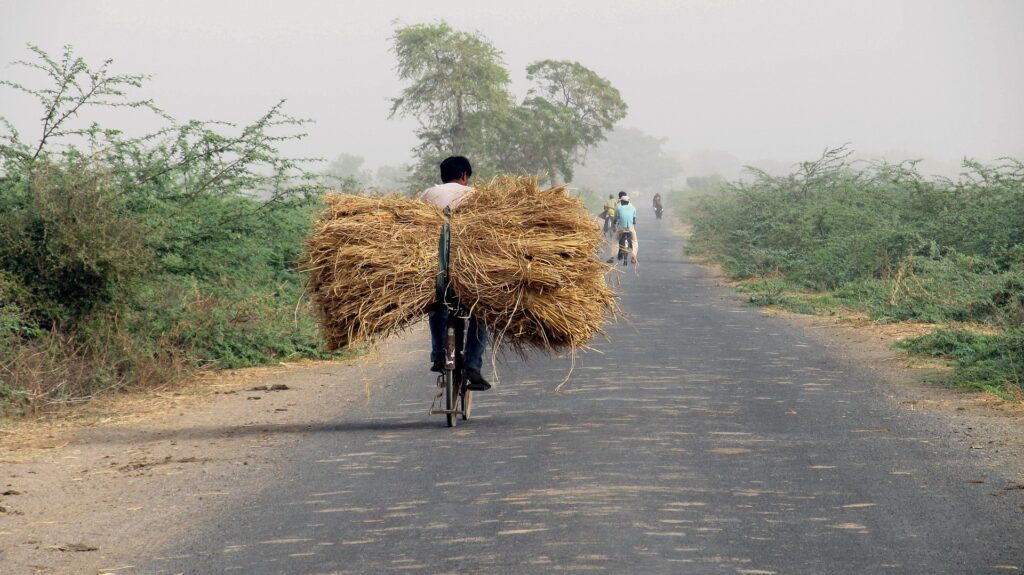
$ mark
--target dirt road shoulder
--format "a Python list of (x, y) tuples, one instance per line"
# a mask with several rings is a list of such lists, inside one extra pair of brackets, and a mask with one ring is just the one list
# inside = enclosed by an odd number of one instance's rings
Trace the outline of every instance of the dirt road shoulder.
[(225, 372), (204, 378), (173, 391), (135, 394), (104, 400), (65, 418), (8, 427), (0, 444), (0, 559), (3, 573), (134, 573), (132, 558), (142, 550), (153, 554), (188, 531), (189, 526), (228, 507), (242, 504), (260, 490), (270, 488), (288, 473), (287, 449), (310, 430), (331, 423), (346, 407), (365, 402), (387, 380), (379, 375), (380, 353), (389, 353), (389, 363), (411, 362), (418, 348), (413, 343), (427, 339), (416, 332), (366, 356), (343, 362), (300, 363)]

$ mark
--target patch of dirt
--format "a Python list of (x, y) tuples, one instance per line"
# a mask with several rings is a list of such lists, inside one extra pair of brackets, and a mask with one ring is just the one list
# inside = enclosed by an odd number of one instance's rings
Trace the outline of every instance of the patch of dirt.
[(28, 421), (5, 422), (0, 435), (0, 571), (5, 574), (62, 573), (124, 573), (143, 566), (170, 543), (188, 535), (190, 525), (207, 520), (226, 509), (238, 506), (269, 485), (282, 484), (289, 474), (290, 448), (305, 434), (327, 429), (348, 406), (365, 403), (377, 387), (390, 384), (390, 371), (426, 354), (422, 347), (427, 338), (418, 328), (380, 351), (391, 355), (382, 369), (379, 352), (340, 362), (299, 362), (259, 368), (206, 373), (176, 388), (103, 397), (89, 404)]
[(149, 460), (145, 459), (135, 460), (122, 465), (115, 461), (108, 463), (112, 467), (116, 467), (117, 471), (130, 472), (148, 469), (161, 465), (177, 463), (194, 463), (198, 462), (203, 463), (210, 461), (207, 457), (202, 459), (192, 456), (175, 459), (169, 455), (159, 460)]
[(99, 548), (81, 543), (69, 543), (67, 544), (48, 546), (49, 549), (54, 549), (59, 551), (82, 552), (96, 551)]
[(292, 371), (298, 368), (333, 362), (299, 361), (244, 369), (215, 371), (201, 371), (189, 380), (175, 385), (153, 390), (142, 390), (118, 394), (102, 395), (89, 402), (49, 412), (34, 418), (15, 420), (0, 419), (0, 452), (57, 449), (68, 445), (68, 432), (94, 427), (136, 423), (177, 410), (187, 409), (214, 399), (219, 395), (237, 393), (247, 384)]

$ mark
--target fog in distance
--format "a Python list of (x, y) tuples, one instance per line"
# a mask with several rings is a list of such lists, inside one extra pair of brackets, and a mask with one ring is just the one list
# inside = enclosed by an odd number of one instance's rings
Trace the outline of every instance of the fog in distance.
[[(0, 0), (0, 78), (41, 84), (42, 80), (6, 63), (31, 57), (25, 43), (34, 43), (56, 56), (67, 43), (93, 63), (113, 57), (115, 71), (152, 74), (144, 92), (175, 118), (250, 121), (283, 97), (291, 114), (316, 120), (309, 134), (291, 153), (333, 159), (344, 153), (365, 159), (364, 169), (407, 164), (416, 141), (413, 120), (388, 120), (389, 100), (401, 90), (389, 41), (396, 26), (444, 20), (459, 29), (478, 31), (502, 51), (519, 98), (526, 92), (525, 65), (544, 58), (577, 60), (614, 83), (630, 107), (622, 126), (658, 139), (689, 175), (716, 171), (733, 177), (744, 163), (785, 170), (794, 162), (817, 157), (823, 149), (850, 142), (862, 157), (926, 158), (926, 170), (953, 173), (962, 158), (1024, 157), (1024, 2), (1009, 0), (772, 1), (648, 0), (627, 3), (616, 0), (483, 2), (462, 0), (345, 2), (193, 1), (155, 3), (120, 0), (89, 1)], [(37, 130), (39, 112), (25, 96), (0, 90), (0, 113), (25, 130)]]

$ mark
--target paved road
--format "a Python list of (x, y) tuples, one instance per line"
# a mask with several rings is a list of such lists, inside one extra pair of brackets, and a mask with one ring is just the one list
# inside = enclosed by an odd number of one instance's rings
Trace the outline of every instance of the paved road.
[(785, 321), (765, 317), (715, 286), (709, 273), (683, 259), (680, 239), (670, 235), (666, 221), (643, 230), (640, 275), (622, 274), (621, 293), (630, 322), (612, 326), (610, 343), (598, 342), (600, 352), (579, 357), (571, 383), (560, 396), (551, 392), (569, 368), (566, 360), (510, 361), (502, 369), (505, 381), (493, 391), (478, 395), (477, 417), (451, 431), (425, 413), (431, 392), (426, 357), (409, 365), (366, 406), (345, 412), (334, 424), (313, 431), (285, 456), (293, 473), (214, 523), (197, 527), (194, 538), (167, 552), (149, 568), (158, 573), (324, 574), (329, 573), (545, 573), (566, 572), (727, 574), (808, 573), (1004, 573), (1024, 568), (1024, 525), (1018, 496), (992, 497), (993, 486), (968, 483), (985, 474), (961, 453), (945, 448), (878, 394), (869, 372), (847, 366)]

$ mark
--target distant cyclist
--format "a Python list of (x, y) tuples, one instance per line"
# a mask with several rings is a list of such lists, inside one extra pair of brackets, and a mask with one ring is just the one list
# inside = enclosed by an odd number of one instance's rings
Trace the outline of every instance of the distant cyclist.
[(608, 199), (603, 206), (601, 216), (604, 220), (603, 231), (606, 236), (611, 236), (614, 229), (614, 222), (616, 214), (617, 202), (614, 195), (609, 194)]
[(661, 217), (663, 210), (662, 201), (660, 193), (656, 193), (653, 198), (653, 208), (657, 219), (661, 219)]
[(615, 220), (616, 230), (614, 241), (609, 244), (611, 249), (607, 263), (614, 263), (619, 247), (620, 242), (624, 236), (628, 235), (631, 240), (632, 245), (630, 257), (633, 263), (637, 263), (638, 243), (636, 231), (636, 208), (630, 204), (630, 197), (624, 192), (620, 192), (619, 200), (619, 204), (616, 208), (616, 216)]

